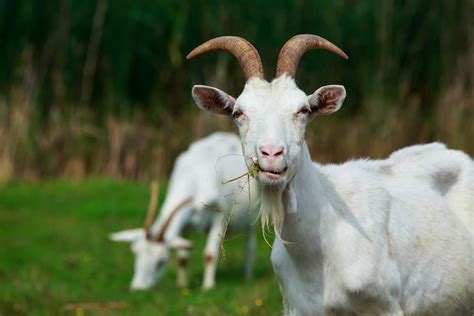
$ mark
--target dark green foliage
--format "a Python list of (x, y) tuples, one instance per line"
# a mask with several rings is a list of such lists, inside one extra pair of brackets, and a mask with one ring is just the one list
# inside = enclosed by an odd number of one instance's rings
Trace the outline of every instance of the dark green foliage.
[[(468, 0), (434, 2), (424, 0), (410, 1), (312, 1), (308, 2), (298, 1), (191, 1), (118, 1), (108, 2), (96, 74), (93, 104), (101, 106), (107, 98), (121, 101), (113, 104), (110, 111), (119, 112), (134, 106), (147, 108), (173, 105), (173, 108), (183, 108), (189, 101), (189, 89), (192, 82), (203, 81), (215, 71), (216, 54), (200, 58), (199, 62), (187, 62), (184, 57), (192, 48), (211, 37), (228, 34), (240, 35), (250, 40), (260, 50), (269, 79), (273, 76), (276, 58), (281, 45), (291, 36), (298, 33), (316, 33), (331, 40), (348, 52), (351, 59), (349, 64), (327, 53), (313, 52), (305, 58), (299, 73), (301, 84), (311, 90), (325, 82), (344, 82), (354, 96), (377, 92), (397, 97), (401, 79), (408, 88), (406, 93), (415, 92), (430, 101), (435, 99), (442, 84), (447, 84), (446, 79), (454, 75), (451, 70), (460, 57), (469, 52), (472, 5)], [(68, 101), (74, 103), (80, 96), (81, 80), (97, 1), (79, 1), (61, 0), (42, 2), (27, 0), (23, 1), (2, 1), (0, 8), (0, 31), (1, 91), (8, 95), (8, 87), (22, 79), (21, 67), (29, 66), (23, 55), (32, 54), (31, 62), (35, 68), (46, 67), (45, 81), (41, 89), (43, 104)], [(226, 79), (233, 92), (237, 93), (243, 84), (236, 62), (225, 63), (230, 70)], [(61, 80), (66, 89), (65, 100), (54, 100), (54, 80)], [(50, 65), (42, 65), (45, 53), (54, 55)], [(62, 78), (55, 78), (53, 69), (60, 67)]]

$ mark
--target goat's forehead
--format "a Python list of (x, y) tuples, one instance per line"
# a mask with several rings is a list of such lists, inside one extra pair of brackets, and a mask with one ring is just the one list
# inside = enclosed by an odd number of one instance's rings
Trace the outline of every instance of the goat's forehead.
[(259, 107), (267, 108), (267, 106), (280, 109), (296, 107), (307, 101), (305, 93), (297, 87), (295, 81), (291, 78), (284, 76), (276, 79), (271, 82), (268, 82), (264, 80), (254, 79), (248, 81), (242, 93), (238, 99), (238, 104), (243, 107)]
[(142, 251), (147, 253), (151, 251), (155, 252), (156, 253), (161, 253), (166, 251), (166, 247), (163, 243), (159, 243), (145, 239), (137, 242), (137, 244)]

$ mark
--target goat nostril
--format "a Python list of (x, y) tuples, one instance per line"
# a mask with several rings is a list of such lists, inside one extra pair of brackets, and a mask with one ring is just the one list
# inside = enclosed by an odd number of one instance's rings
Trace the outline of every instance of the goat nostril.
[(283, 154), (283, 147), (279, 147), (281, 148), (278, 148), (276, 154), (275, 152), (274, 156), (279, 156)]
[(266, 145), (268, 146), (262, 146), (259, 148), (262, 155), (263, 156), (271, 157), (275, 157), (283, 155), (284, 151), (284, 147), (282, 146), (278, 147), (270, 145)]
[(260, 149), (261, 154), (264, 156), (270, 156), (268, 152), (262, 149)]

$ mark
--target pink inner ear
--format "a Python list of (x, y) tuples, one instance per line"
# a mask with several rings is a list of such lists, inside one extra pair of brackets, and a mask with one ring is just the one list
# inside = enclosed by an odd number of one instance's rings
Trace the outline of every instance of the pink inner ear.
[(195, 86), (193, 89), (193, 96), (200, 107), (213, 112), (221, 114), (229, 114), (232, 112), (233, 104), (235, 103), (235, 99), (223, 92), (218, 89), (212, 87), (202, 86)]
[(334, 104), (338, 102), (338, 101), (342, 96), (340, 89), (328, 89), (322, 94), (320, 94), (320, 96), (324, 103), (329, 104)]
[(338, 110), (342, 104), (345, 98), (345, 89), (341, 86), (326, 86), (319, 89), (310, 97), (309, 101), (315, 113), (321, 115), (330, 114)]

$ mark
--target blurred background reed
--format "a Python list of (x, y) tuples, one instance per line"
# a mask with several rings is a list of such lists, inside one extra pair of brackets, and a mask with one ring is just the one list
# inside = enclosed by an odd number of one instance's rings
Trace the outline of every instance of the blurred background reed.
[(0, 8), (0, 182), (15, 179), (46, 179), (60, 177), (79, 179), (90, 176), (107, 176), (130, 179), (147, 179), (167, 175), (177, 154), (191, 142), (215, 130), (233, 130), (232, 124), (224, 117), (217, 118), (197, 110), (189, 93), (193, 84), (214, 85), (237, 96), (245, 83), (238, 64), (231, 56), (223, 53), (209, 54), (187, 62), (184, 55), (203, 41), (219, 35), (239, 35), (251, 41), (261, 53), (268, 79), (273, 77), (278, 50), (288, 38), (299, 33), (314, 33), (329, 39), (348, 53), (350, 60), (345, 61), (330, 53), (321, 51), (309, 52), (301, 62), (297, 78), (300, 86), (309, 93), (324, 84), (344, 84), (349, 94), (342, 111), (312, 123), (307, 138), (315, 159), (324, 162), (364, 156), (379, 158), (404, 145), (439, 140), (474, 156), (474, 2), (469, 0), (437, 1), (418, 0), (406, 1), (256, 1), (180, 1), (152, 0), (132, 1), (82, 0), (18, 1), (2, 0)]

